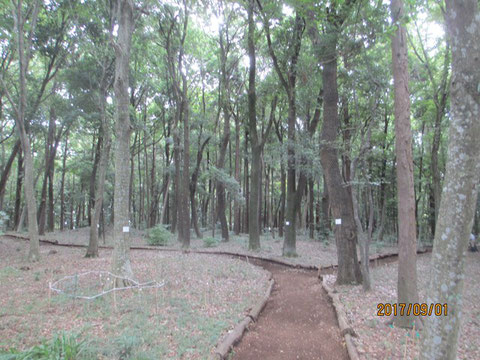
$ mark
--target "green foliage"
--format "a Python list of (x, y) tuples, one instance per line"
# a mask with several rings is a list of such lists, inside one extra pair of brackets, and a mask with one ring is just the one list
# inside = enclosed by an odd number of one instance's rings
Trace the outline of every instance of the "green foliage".
[(212, 165), (207, 171), (206, 176), (212, 180), (223, 183), (226, 189), (232, 196), (236, 200), (240, 202), (240, 204), (245, 204), (245, 199), (241, 191), (241, 188), (239, 183), (223, 169), (219, 169)]
[(218, 245), (218, 239), (211, 237), (207, 237), (203, 239), (204, 245), (204, 247), (214, 247)]
[(77, 341), (77, 335), (62, 333), (56, 336), (51, 340), (35, 346), (27, 350), (23, 351), (10, 350), (6, 352), (0, 352), (0, 360), (71, 360), (84, 359), (83, 353), (86, 348), (85, 341)]
[(141, 338), (135, 335), (131, 335), (124, 333), (119, 338), (115, 339), (115, 343), (118, 350), (118, 359), (129, 359), (133, 353), (136, 348), (141, 344), (142, 340)]
[(167, 246), (171, 235), (170, 231), (167, 230), (164, 226), (160, 224), (148, 230), (147, 237), (147, 242), (149, 245), (156, 246)]

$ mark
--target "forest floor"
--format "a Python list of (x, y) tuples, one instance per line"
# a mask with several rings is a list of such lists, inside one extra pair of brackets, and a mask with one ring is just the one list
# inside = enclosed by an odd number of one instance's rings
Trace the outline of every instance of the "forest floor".
[[(334, 239), (328, 242), (312, 240), (302, 234), (297, 234), (297, 251), (298, 257), (288, 258), (282, 257), (283, 238), (277, 236), (273, 237), (271, 233), (267, 233), (261, 236), (261, 249), (258, 251), (248, 251), (248, 235), (242, 234), (238, 236), (234, 235), (230, 235), (230, 241), (226, 242), (222, 242), (220, 238), (220, 231), (216, 231), (214, 246), (207, 246), (206, 243), (211, 237), (211, 231), (208, 232), (204, 232), (203, 239), (198, 238), (194, 235), (191, 236), (191, 249), (196, 250), (215, 252), (229, 252), (244, 255), (249, 255), (289, 262), (289, 263), (307, 266), (325, 267), (337, 264), (337, 254)], [(88, 245), (89, 235), (89, 228), (81, 228), (74, 230), (57, 231), (53, 233), (48, 233), (40, 238), (64, 244)], [(370, 249), (370, 256), (394, 253), (397, 251), (397, 247), (387, 243), (372, 243)], [(131, 229), (131, 246), (147, 246), (145, 231)], [(167, 245), (160, 247), (166, 249), (180, 249), (181, 245), (173, 235)], [(113, 246), (113, 236), (109, 230), (105, 235), (105, 240), (100, 239), (100, 245)]]
[[(265, 291), (269, 273), (248, 263), (218, 255), (138, 250), (131, 252), (135, 273), (142, 280), (167, 280), (167, 286), (154, 293), (150, 290), (143, 293), (133, 292), (123, 294), (115, 300), (108, 296), (91, 304), (81, 301), (74, 302), (62, 295), (55, 295), (48, 291), (48, 282), (79, 271), (94, 269), (109, 269), (111, 250), (101, 249), (101, 259), (83, 259), (85, 249), (58, 247), (45, 244), (41, 247), (45, 261), (21, 270), (28, 242), (3, 237), (0, 241), (0, 347), (13, 346), (24, 348), (52, 335), (53, 331), (65, 330), (96, 337), (92, 344), (108, 358), (118, 357), (119, 351), (132, 351), (149, 357), (152, 352), (162, 354), (165, 359), (183, 358), (190, 359), (202, 358), (211, 353), (220, 336), (239, 322)], [(316, 276), (316, 272), (288, 268), (263, 262), (262, 266), (271, 271), (275, 280), (275, 287), (259, 320), (251, 327), (233, 353), (235, 359), (269, 358), (276, 359), (342, 359), (347, 357), (332, 307)], [(361, 359), (416, 359), (418, 354), (420, 332), (413, 330), (402, 330), (386, 324), (387, 318), (377, 316), (377, 303), (396, 303), (397, 263), (392, 259), (376, 267), (371, 267), (373, 290), (365, 294), (359, 286), (339, 286), (335, 287), (347, 312), (347, 319), (358, 336), (354, 340)], [(480, 304), (477, 300), (480, 296), (480, 283), (476, 280), (480, 275), (480, 255), (468, 253), (464, 305), (464, 316), (461, 332), (458, 355), (460, 359), (480, 359)], [(204, 240), (192, 237), (192, 249), (204, 251), (237, 253), (281, 260), (282, 239), (266, 235), (261, 237), (262, 251), (248, 252), (247, 236), (233, 236), (227, 244), (217, 240), (213, 247), (206, 247)], [(297, 251), (299, 256), (287, 261), (308, 266), (328, 266), (336, 263), (335, 244), (313, 241), (297, 235)], [(46, 239), (65, 244), (87, 245), (88, 240), (88, 228), (47, 234)], [(422, 302), (428, 284), (430, 255), (426, 254), (418, 257), (418, 286)], [(145, 232), (132, 230), (132, 246), (146, 246)], [(371, 255), (395, 252), (396, 248), (383, 244), (372, 246)], [(168, 245), (159, 249), (181, 249), (173, 236)], [(334, 287), (335, 275), (323, 275), (329, 286)], [(107, 233), (105, 244), (101, 240), (101, 245), (112, 246), (112, 237)], [(143, 326), (144, 322), (147, 326), (145, 341)], [(50, 254), (53, 249), (59, 253)], [(153, 350), (149, 344), (156, 344)]]
[[(388, 318), (377, 316), (377, 303), (396, 303), (396, 294), (398, 266), (397, 261), (371, 268), (372, 283), (373, 287), (372, 291), (365, 293), (360, 286), (334, 286), (335, 275), (324, 275), (328, 285), (335, 288), (347, 313), (347, 318), (359, 337), (353, 339), (361, 359), (414, 359), (418, 358), (420, 339), (420, 332), (415, 330), (404, 330), (390, 325), (386, 325)], [(458, 347), (458, 359), (480, 359), (480, 282), (480, 254), (467, 252), (466, 272), (463, 302), (463, 314)], [(418, 288), (420, 299), (420, 303), (425, 302), (426, 293), (430, 280), (430, 268), (431, 254), (424, 254), (417, 257)]]
[[(101, 250), (99, 259), (84, 259), (85, 249), (63, 247), (41, 244), (42, 261), (32, 264), (24, 262), (29, 243), (3, 235), (0, 239), (0, 349), (26, 349), (63, 332), (76, 335), (86, 341), (85, 359), (203, 359), (211, 355), (220, 336), (244, 318), (251, 307), (264, 296), (270, 274), (261, 268), (237, 259), (208, 255), (136, 250), (131, 253), (132, 265), (136, 279), (141, 282), (153, 280), (166, 283), (163, 287), (155, 289), (127, 290), (110, 293), (91, 301), (71, 298), (64, 294), (58, 294), (50, 290), (49, 284), (67, 276), (88, 271), (110, 270), (111, 250)], [(78, 295), (91, 295), (102, 290), (103, 279), (96, 272), (83, 277), (63, 282), (59, 287), (66, 292), (74, 292)]]

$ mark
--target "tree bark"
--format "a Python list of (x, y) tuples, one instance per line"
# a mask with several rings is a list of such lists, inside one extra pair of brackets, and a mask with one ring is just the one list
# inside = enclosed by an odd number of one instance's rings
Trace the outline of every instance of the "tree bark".
[(65, 185), (66, 165), (66, 161), (68, 149), (68, 131), (65, 138), (65, 143), (64, 147), (62, 165), (61, 185), (60, 192), (60, 230), (63, 230), (65, 225), (65, 214), (66, 210), (65, 199)]
[(472, 227), (478, 192), (480, 173), (480, 143), (478, 139), (480, 135), (480, 99), (478, 88), (480, 81), (480, 60), (478, 56), (480, 49), (480, 14), (477, 0), (447, 0), (446, 5), (446, 14), (447, 32), (450, 36), (452, 51), (451, 114), (449, 135), (448, 158), (439, 215), (436, 227), (434, 245), (432, 257), (431, 286), (428, 292), (427, 303), (448, 304), (448, 316), (427, 317), (422, 339), (421, 359), (457, 359), (457, 344), (462, 313), (465, 255)]
[(261, 149), (259, 149), (259, 143), (257, 131), (256, 98), (255, 78), (256, 74), (256, 67), (255, 32), (255, 25), (254, 14), (255, 0), (249, 0), (247, 12), (248, 16), (248, 52), (250, 61), (249, 72), (248, 95), (248, 122), (249, 134), (251, 138), (251, 150), (252, 154), (251, 169), (251, 184), (248, 209), (249, 250), (260, 250), (260, 237), (258, 219), (258, 192), (259, 186), (258, 181), (259, 177), (260, 157)]
[(89, 243), (85, 257), (95, 258), (99, 256), (98, 247), (99, 224), (103, 206), (105, 181), (110, 156), (111, 144), (111, 135), (110, 122), (107, 116), (106, 109), (106, 101), (108, 84), (106, 62), (104, 62), (102, 70), (102, 76), (100, 85), (99, 102), (99, 110), (101, 121), (101, 135), (98, 137), (103, 139), (102, 146), (99, 156), (98, 171), (98, 176), (96, 179), (96, 184), (94, 190), (94, 202), (93, 215), (91, 219), (89, 237)]
[[(394, 86), (395, 124), (395, 136), (397, 167), (398, 219), (398, 241), (399, 257), (397, 293), (398, 303), (411, 304), (418, 303), (416, 260), (416, 230), (412, 146), (412, 136), (410, 120), (410, 104), (408, 84), (407, 36), (405, 27), (401, 24), (404, 20), (404, 9), (403, 0), (391, 0), (392, 20), (398, 26), (392, 41), (392, 55)], [(417, 316), (398, 313), (394, 320), (396, 325), (400, 327), (410, 327), (419, 321)]]
[[(340, 126), (338, 115), (337, 61), (337, 57), (333, 57), (324, 62), (324, 67), (322, 75), (324, 91), (324, 117), (321, 136), (322, 145), (320, 153), (320, 158), (328, 191), (330, 208), (335, 219), (340, 219), (341, 223), (336, 225), (334, 230), (336, 243), (338, 262), (338, 267), (337, 284), (355, 284), (361, 282), (361, 272), (358, 263), (356, 244), (357, 240), (356, 227), (354, 219), (352, 199), (350, 191), (346, 187), (341, 174), (338, 161), (338, 152), (335, 145), (338, 130)], [(331, 39), (330, 50), (326, 53), (331, 54), (336, 54), (336, 34), (335, 39)]]
[(44, 176), (41, 193), (41, 199), (38, 212), (38, 221), (39, 235), (44, 235), (45, 231), (46, 210), (47, 206), (47, 189), (49, 178), (52, 177), (53, 179), (53, 170), (56, 148), (58, 144), (55, 140), (55, 132), (56, 127), (55, 123), (56, 119), (54, 106), (53, 105), (50, 109), (49, 123), (47, 141), (45, 145), (45, 165)]
[(132, 130), (130, 121), (129, 84), (129, 68), (131, 41), (134, 25), (133, 13), (134, 5), (132, 0), (117, 0), (116, 5), (116, 19), (118, 23), (118, 38), (112, 42), (115, 50), (115, 77), (114, 86), (116, 102), (116, 111), (115, 116), (116, 120), (115, 129), (116, 134), (115, 165), (114, 208), (114, 244), (112, 268), (113, 273), (128, 279), (134, 277), (130, 262), (129, 209), (129, 190), (130, 176), (128, 159), (130, 159), (130, 137)]
[[(197, 154), (197, 159), (196, 166), (192, 174), (190, 185), (190, 198), (192, 218), (192, 224), (194, 228), (197, 238), (202, 238), (202, 234), (199, 228), (198, 221), (196, 199), (196, 192), (200, 167), (202, 161), (204, 148), (206, 147), (210, 139), (210, 135), (200, 146), (199, 142), (199, 148)], [(200, 138), (202, 132), (200, 132), (199, 141), (200, 143)]]
[[(16, 119), (17, 130), (21, 143), (24, 156), (25, 170), (24, 188), (25, 192), (25, 200), (27, 205), (28, 219), (28, 228), (30, 243), (30, 247), (28, 255), (28, 260), (34, 262), (40, 259), (37, 213), (34, 185), (34, 165), (29, 136), (27, 132), (27, 121), (26, 117), (27, 105), (27, 99), (26, 78), (29, 62), (31, 58), (31, 44), (38, 16), (40, 4), (39, 0), (35, 1), (31, 22), (30, 36), (26, 39), (24, 31), (25, 19), (23, 15), (22, 0), (17, 0), (14, 12), (14, 23), (17, 34), (17, 48), (19, 59), (19, 101), (16, 107)], [(13, 101), (11, 101), (14, 107)]]
[[(238, 183), (241, 184), (240, 169), (240, 121), (236, 115), (235, 118), (235, 178)], [(241, 212), (240, 203), (235, 196), (234, 205), (234, 233), (239, 236), (241, 229)]]
[(19, 227), (21, 215), (22, 208), (21, 207), (21, 196), (22, 186), (24, 178), (24, 164), (23, 157), (21, 147), (18, 152), (17, 167), (16, 193), (15, 198), (14, 218), (13, 221), (14, 225), (13, 229), (18, 229)]
[(2, 172), (2, 175), (0, 179), (0, 212), (3, 208), (3, 204), (6, 187), (7, 182), (9, 177), (11, 168), (15, 158), (21, 146), (20, 140), (17, 140), (14, 145), (11, 153), (8, 159)]

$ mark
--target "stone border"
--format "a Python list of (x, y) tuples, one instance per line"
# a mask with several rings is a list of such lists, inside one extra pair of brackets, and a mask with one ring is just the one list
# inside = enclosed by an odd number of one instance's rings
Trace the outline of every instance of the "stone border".
[(210, 360), (222, 360), (226, 359), (228, 355), (233, 348), (242, 338), (244, 333), (248, 328), (251, 323), (257, 321), (259, 315), (265, 306), (271, 294), (274, 285), (274, 281), (270, 272), (269, 285), (265, 294), (263, 298), (253, 307), (248, 315), (239, 323), (222, 338), (217, 344), (214, 354), (210, 356)]

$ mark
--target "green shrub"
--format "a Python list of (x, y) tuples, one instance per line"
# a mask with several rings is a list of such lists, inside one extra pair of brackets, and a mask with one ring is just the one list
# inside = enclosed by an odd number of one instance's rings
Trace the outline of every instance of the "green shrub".
[(214, 247), (218, 245), (218, 240), (215, 238), (211, 237), (207, 237), (203, 239), (204, 245), (204, 247)]
[(81, 354), (86, 349), (85, 341), (77, 342), (77, 336), (63, 333), (59, 335), (55, 335), (53, 339), (24, 351), (11, 350), (7, 352), (0, 352), (0, 360), (55, 360), (59, 359), (66, 360), (77, 360), (82, 359)]
[(156, 246), (164, 246), (168, 245), (169, 240), (171, 236), (171, 235), (170, 231), (166, 229), (163, 225), (158, 225), (148, 230), (147, 237), (147, 242), (149, 245)]

